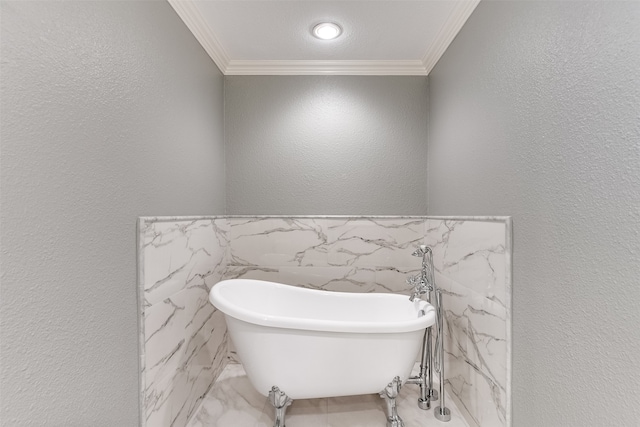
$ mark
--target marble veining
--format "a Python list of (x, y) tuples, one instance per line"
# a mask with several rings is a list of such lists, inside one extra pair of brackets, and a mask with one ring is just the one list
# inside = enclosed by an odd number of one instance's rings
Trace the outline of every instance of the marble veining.
[(141, 217), (139, 224), (139, 305), (141, 316), (140, 340), (141, 344), (141, 425), (149, 427), (184, 426), (196, 411), (202, 399), (224, 367), (227, 360), (226, 327), (222, 313), (218, 312), (208, 301), (208, 293), (211, 287), (222, 278), (225, 266), (228, 242), (226, 238), (226, 221), (219, 219), (194, 219), (172, 222), (162, 221), (154, 222)]
[(276, 280), (284, 283), (318, 289), (363, 292), (407, 292), (406, 275), (416, 271), (420, 267), (405, 253), (412, 247), (420, 243), (423, 235), (424, 220), (415, 218), (287, 218), (269, 217), (256, 219), (229, 219), (230, 255), (226, 277), (242, 277), (267, 280)]
[(510, 420), (510, 336), (510, 253), (510, 222), (497, 222), (465, 221), (429, 218), (426, 222), (425, 243), (433, 248), (437, 283), (444, 293), (445, 320), (448, 389), (464, 412), (470, 425), (485, 426), (507, 426)]
[(225, 227), (226, 220), (195, 220), (171, 223), (167, 222), (145, 222), (140, 229), (142, 243), (144, 270), (144, 305), (150, 306), (187, 287), (202, 286), (210, 287), (220, 279), (226, 259), (226, 251), (228, 244)]
[(448, 277), (497, 302), (506, 307), (506, 264), (505, 259), (506, 235), (505, 225), (500, 223), (469, 221), (437, 220), (428, 219), (426, 223), (425, 244), (432, 247), (434, 254), (434, 263), (437, 270)]
[[(139, 292), (141, 319), (141, 385), (143, 392), (141, 406), (143, 425), (183, 427), (190, 420), (195, 423), (209, 412), (222, 416), (216, 425), (260, 425), (264, 402), (257, 402), (253, 410), (238, 406), (242, 400), (250, 400), (252, 391), (240, 379), (224, 389), (227, 379), (221, 375), (208, 397), (224, 390), (226, 397), (199, 406), (207, 392), (229, 361), (237, 362), (233, 346), (227, 339), (223, 316), (208, 303), (207, 292), (218, 280), (232, 278), (252, 278), (317, 289), (340, 291), (409, 293), (406, 277), (419, 271), (420, 261), (410, 255), (415, 246), (423, 243), (433, 247), (437, 284), (444, 292), (445, 322), (445, 347), (447, 362), (447, 389), (468, 425), (485, 427), (510, 426), (510, 397), (511, 248), (510, 219), (506, 217), (450, 217), (266, 216), (212, 216), (208, 217), (144, 217), (139, 222)], [(337, 412), (348, 411), (343, 402), (331, 398), (298, 405), (300, 417), (292, 416), (292, 427), (303, 414), (326, 414), (304, 418), (304, 425), (353, 425), (334, 423), (336, 415), (325, 409), (333, 406)], [(362, 402), (354, 401), (347, 405), (349, 412), (357, 412)]]

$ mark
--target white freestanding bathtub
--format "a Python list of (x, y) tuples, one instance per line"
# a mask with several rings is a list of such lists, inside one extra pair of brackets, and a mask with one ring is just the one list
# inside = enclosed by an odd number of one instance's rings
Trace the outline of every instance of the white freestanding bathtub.
[(391, 294), (348, 293), (313, 290), (270, 282), (245, 279), (224, 280), (215, 285), (210, 292), (210, 302), (224, 313), (230, 336), (250, 381), (257, 391), (266, 396), (275, 385), (292, 399), (299, 399), (379, 393), (397, 376), (404, 382), (409, 376), (421, 346), (424, 330), (435, 322), (435, 310), (430, 304), (418, 298), (411, 302), (407, 296)]

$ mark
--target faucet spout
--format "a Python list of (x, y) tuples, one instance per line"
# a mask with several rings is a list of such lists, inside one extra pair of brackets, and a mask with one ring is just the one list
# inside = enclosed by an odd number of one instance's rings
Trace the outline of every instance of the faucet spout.
[(428, 246), (424, 245), (420, 245), (412, 254), (412, 256), (415, 256), (420, 257), (424, 256), (427, 251), (431, 251), (431, 250)]

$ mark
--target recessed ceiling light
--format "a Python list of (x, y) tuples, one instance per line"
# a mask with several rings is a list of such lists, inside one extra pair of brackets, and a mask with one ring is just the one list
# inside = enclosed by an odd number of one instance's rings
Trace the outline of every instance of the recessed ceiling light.
[(329, 40), (337, 38), (342, 32), (342, 28), (338, 24), (329, 22), (318, 23), (315, 27), (314, 25), (312, 32), (315, 37), (325, 40)]

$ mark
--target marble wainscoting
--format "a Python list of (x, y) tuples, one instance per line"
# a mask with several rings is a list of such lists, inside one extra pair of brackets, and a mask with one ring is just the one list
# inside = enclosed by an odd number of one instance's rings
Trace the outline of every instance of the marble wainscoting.
[(213, 383), (225, 366), (227, 358), (226, 327), (223, 316), (207, 301), (210, 287), (222, 278), (225, 266), (228, 244), (225, 219), (210, 218), (140, 218), (138, 222), (138, 284), (140, 344), (140, 424), (144, 427), (183, 427), (193, 415)]
[(433, 248), (437, 285), (444, 290), (446, 371), (447, 389), (471, 426), (494, 427), (511, 425), (510, 377), (511, 361), (511, 223), (509, 218), (490, 218), (486, 220), (427, 219), (426, 225), (425, 243)]
[(414, 248), (422, 242), (425, 229), (425, 218), (415, 217), (277, 217), (235, 218), (231, 217), (228, 224), (230, 245), (229, 257), (225, 278), (249, 278), (275, 281), (308, 288), (348, 292), (379, 292), (408, 293), (409, 289), (405, 282), (408, 275), (420, 270), (420, 261), (411, 255)]
[(483, 427), (510, 426), (511, 224), (509, 218), (481, 218), (276, 216), (226, 216), (220, 217), (141, 218), (139, 224), (139, 273), (141, 380), (141, 424), (146, 427), (167, 426), (184, 427), (227, 362), (236, 358), (232, 347), (227, 341), (223, 316), (210, 305), (207, 298), (210, 287), (221, 279), (242, 278), (260, 279), (316, 289), (355, 292), (388, 292), (409, 294), (406, 276), (419, 272), (421, 260), (410, 255), (417, 245), (425, 243), (433, 248), (437, 283), (444, 291), (447, 370), (447, 388), (469, 425)]

